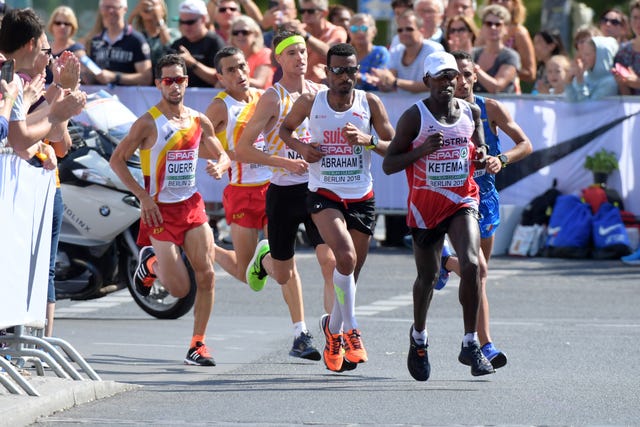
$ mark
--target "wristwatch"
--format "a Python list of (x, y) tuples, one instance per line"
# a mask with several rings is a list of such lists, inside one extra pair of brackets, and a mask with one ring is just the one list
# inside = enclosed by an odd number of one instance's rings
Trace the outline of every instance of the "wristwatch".
[(501, 165), (502, 169), (506, 168), (508, 164), (508, 158), (504, 153), (503, 155), (502, 153), (497, 156), (501, 163)]
[(368, 146), (364, 147), (369, 150), (375, 149), (377, 147), (379, 140), (377, 136), (373, 135), (372, 135), (370, 140), (370, 144)]

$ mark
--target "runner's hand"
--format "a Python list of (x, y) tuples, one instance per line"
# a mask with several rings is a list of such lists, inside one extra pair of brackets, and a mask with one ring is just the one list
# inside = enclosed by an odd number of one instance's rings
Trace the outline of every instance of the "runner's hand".
[(159, 209), (157, 205), (151, 197), (147, 194), (140, 199), (141, 209), (141, 221), (146, 225), (150, 227), (159, 227), (163, 221), (162, 216)]

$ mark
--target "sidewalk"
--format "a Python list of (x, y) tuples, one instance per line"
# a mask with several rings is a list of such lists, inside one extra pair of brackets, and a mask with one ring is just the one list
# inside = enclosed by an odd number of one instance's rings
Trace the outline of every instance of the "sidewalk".
[[(111, 381), (94, 381), (90, 380), (78, 381), (59, 378), (47, 370), (47, 376), (37, 376), (34, 371), (28, 370), (27, 372), (34, 372), (31, 377), (27, 378), (29, 382), (41, 396), (30, 396), (26, 394), (18, 395), (9, 393), (0, 383), (0, 427), (12, 427), (25, 426), (35, 423), (39, 417), (47, 416), (56, 412), (96, 400), (112, 396), (127, 391), (137, 389), (139, 386)], [(9, 376), (4, 371), (0, 375)]]

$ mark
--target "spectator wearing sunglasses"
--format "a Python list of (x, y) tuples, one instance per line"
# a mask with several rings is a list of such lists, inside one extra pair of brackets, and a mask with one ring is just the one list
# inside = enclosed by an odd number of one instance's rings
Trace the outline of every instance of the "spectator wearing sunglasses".
[(617, 7), (609, 7), (600, 16), (598, 23), (598, 27), (604, 36), (613, 37), (620, 43), (627, 41), (631, 38), (631, 35), (629, 27), (629, 20), (626, 14), (622, 10)]
[(307, 44), (308, 54), (308, 61), (306, 78), (317, 83), (319, 83), (325, 79), (326, 75), (324, 68), (326, 61), (326, 56), (330, 47), (338, 43), (345, 43), (347, 40), (347, 33), (344, 28), (335, 25), (329, 22), (327, 18), (328, 14), (328, 0), (299, 0), (299, 11), (306, 33), (303, 33)]
[(629, 6), (631, 27), (634, 37), (630, 41), (622, 43), (619, 50), (614, 59), (616, 66), (613, 71), (614, 76), (618, 84), (620, 93), (624, 95), (636, 95), (640, 94), (640, 58), (640, 0), (632, 0)]
[(445, 46), (448, 52), (461, 51), (471, 53), (475, 44), (478, 34), (478, 30), (473, 20), (464, 15), (457, 15), (447, 21), (445, 32), (445, 37), (446, 41)]
[(208, 21), (209, 17), (205, 3), (201, 0), (185, 0), (179, 6), (179, 27), (182, 37), (176, 40), (171, 46), (184, 60), (187, 67), (190, 87), (214, 87), (218, 80), (214, 62), (215, 54), (226, 45), (222, 38), (213, 31), (208, 29)]
[(519, 93), (517, 84), (518, 72), (521, 66), (519, 54), (514, 50), (504, 45), (504, 35), (511, 20), (511, 15), (505, 7), (496, 4), (484, 7), (481, 12), (482, 27), (480, 31), (481, 37), (484, 41), (484, 45), (473, 49), (472, 53), (473, 61), (476, 65), (477, 81), (474, 87), (474, 93)]
[[(83, 44), (74, 40), (73, 36), (75, 35), (78, 29), (78, 23), (73, 9), (67, 6), (58, 6), (51, 14), (47, 26), (47, 30), (53, 37), (51, 44), (52, 54), (53, 59), (57, 58), (65, 51), (69, 51), (73, 53), (79, 58), (87, 54)], [(51, 83), (53, 78), (51, 71), (47, 66), (46, 73), (46, 83)]]
[(252, 0), (210, 0), (207, 4), (207, 9), (210, 21), (209, 29), (214, 30), (221, 36), (226, 43), (229, 44), (230, 30), (231, 21), (243, 12), (248, 16), (260, 23), (263, 19), (263, 15), (258, 5)]
[(425, 39), (422, 33), (419, 29), (422, 25), (422, 18), (412, 10), (407, 10), (396, 18), (397, 28), (400, 44), (390, 50), (390, 60), (388, 69), (371, 69), (373, 76), (371, 83), (375, 85), (381, 90), (386, 92), (397, 91), (401, 93), (419, 93), (428, 90), (423, 81), (423, 62), (432, 52), (444, 51), (443, 46), (431, 40)]
[(358, 13), (351, 18), (349, 27), (350, 43), (356, 49), (358, 63), (360, 68), (357, 77), (356, 89), (371, 91), (378, 91), (377, 87), (367, 82), (371, 68), (386, 69), (389, 65), (390, 55), (385, 46), (373, 45), (373, 40), (377, 33), (377, 29), (375, 25), (375, 21), (371, 15), (362, 13)]
[(231, 27), (231, 45), (241, 50), (248, 66), (248, 81), (250, 86), (256, 88), (265, 89), (272, 86), (272, 82), (274, 73), (274, 68), (271, 62), (271, 49), (264, 46), (262, 33), (259, 26), (256, 21), (245, 15), (237, 16), (232, 22)]
[[(340, 4), (329, 6), (329, 12), (327, 18), (332, 24), (343, 27), (349, 34), (349, 28), (351, 19), (355, 12), (350, 8)], [(348, 33), (348, 42), (350, 42), (349, 35)]]
[(99, 0), (99, 20), (103, 29), (92, 38), (89, 45), (88, 54), (91, 60), (97, 64), (102, 70), (98, 73), (90, 72), (85, 72), (82, 79), (91, 83), (118, 85), (149, 85), (152, 81), (152, 64), (150, 58), (150, 49), (145, 37), (131, 26), (126, 24), (124, 17), (128, 9), (127, 0)]

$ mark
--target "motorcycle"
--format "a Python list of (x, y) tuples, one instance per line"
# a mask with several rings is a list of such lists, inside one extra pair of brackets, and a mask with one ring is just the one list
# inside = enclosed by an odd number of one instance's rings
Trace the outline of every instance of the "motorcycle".
[[(196, 286), (193, 273), (184, 257), (190, 273), (191, 291), (183, 298), (175, 298), (156, 280), (149, 295), (143, 296), (137, 292), (133, 280), (138, 261), (139, 248), (136, 242), (140, 216), (140, 203), (110, 168), (109, 159), (116, 146), (128, 132), (136, 116), (115, 97), (102, 90), (88, 96), (87, 104), (81, 113), (71, 119), (68, 127), (72, 140), (72, 146), (67, 156), (60, 162), (58, 167), (64, 206), (64, 211), (55, 268), (55, 286), (57, 299), (84, 300), (98, 298), (127, 287), (135, 302), (148, 314), (160, 319), (176, 319), (188, 312), (194, 304)], [(138, 182), (143, 186), (143, 179), (139, 158), (135, 155), (128, 162), (129, 169)]]

